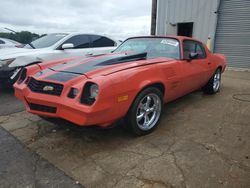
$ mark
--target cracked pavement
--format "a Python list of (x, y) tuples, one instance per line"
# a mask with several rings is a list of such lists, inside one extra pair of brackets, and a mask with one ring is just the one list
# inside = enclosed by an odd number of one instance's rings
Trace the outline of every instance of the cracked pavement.
[(0, 126), (0, 142), (1, 146), (0, 151), (1, 155), (0, 156), (0, 184), (2, 188), (6, 188), (22, 187), (30, 188), (47, 187), (47, 188), (54, 187), (68, 187), (79, 188), (83, 186), (77, 184), (74, 180), (66, 175), (47, 161), (42, 158), (38, 155), (26, 148), (16, 139)]
[(7, 130), (29, 148), (74, 179), (86, 187), (142, 187), (146, 188), (155, 187), (250, 187), (250, 102), (234, 99), (233, 94), (249, 94), (244, 96), (244, 100), (250, 100), (250, 72), (227, 71), (223, 76), (221, 92), (216, 95), (205, 95), (198, 91), (177, 100), (166, 105), (160, 126), (151, 134), (143, 137), (135, 137), (123, 129), (121, 123), (117, 126), (109, 129), (87, 128), (77, 127), (65, 121), (57, 120), (50, 122), (39, 117), (23, 111), (0, 116), (0, 126)]

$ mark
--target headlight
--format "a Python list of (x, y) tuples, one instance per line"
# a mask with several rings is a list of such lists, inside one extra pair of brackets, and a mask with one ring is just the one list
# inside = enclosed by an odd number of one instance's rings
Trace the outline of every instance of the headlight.
[(84, 87), (83, 90), (80, 102), (83, 104), (90, 105), (91, 105), (95, 102), (97, 97), (99, 93), (99, 89), (98, 85), (92, 82), (87, 82)]
[(10, 65), (15, 59), (16, 58), (12, 58), (10, 59), (0, 60), (0, 67), (2, 67)]
[(92, 98), (96, 99), (96, 97), (97, 97), (99, 92), (99, 88), (97, 84), (92, 84), (90, 87), (90, 98)]

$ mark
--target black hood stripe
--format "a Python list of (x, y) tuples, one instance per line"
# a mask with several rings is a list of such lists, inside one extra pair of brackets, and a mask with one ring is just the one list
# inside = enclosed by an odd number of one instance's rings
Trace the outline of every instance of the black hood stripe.
[(35, 74), (35, 77), (41, 77), (46, 76), (46, 74), (56, 73), (54, 72), (59, 70), (56, 69), (60, 69), (67, 66), (73, 65), (79, 63), (79, 59), (75, 60), (73, 60), (61, 63), (45, 69)]
[(80, 75), (72, 73), (66, 72), (58, 72), (56, 73), (51, 75), (47, 77), (46, 76), (46, 80), (51, 80), (55, 81), (66, 82), (79, 76)]
[(117, 54), (113, 55), (105, 56), (101, 58), (96, 58), (93, 60), (86, 63), (85, 63), (63, 70), (63, 72), (69, 72), (79, 74), (84, 74), (88, 72), (92, 71), (96, 69), (101, 68), (104, 66), (111, 65), (128, 62), (129, 61), (134, 61), (139, 60), (146, 59), (146, 53), (142, 53), (142, 54), (129, 55), (121, 54)]
[[(129, 62), (132, 61), (145, 60), (147, 56), (147, 53), (140, 53), (138, 54), (128, 55), (124, 54), (120, 54), (110, 55), (99, 58), (94, 58), (93, 60), (86, 63), (82, 63), (82, 64), (67, 68), (60, 71), (54, 70), (57, 72), (44, 78), (47, 80), (52, 80), (56, 81), (65, 82), (70, 80), (81, 75), (83, 75), (88, 72), (105, 67), (106, 66), (112, 65)], [(61, 68), (64, 66), (57, 66)], [(53, 70), (53, 67), (49, 69)]]

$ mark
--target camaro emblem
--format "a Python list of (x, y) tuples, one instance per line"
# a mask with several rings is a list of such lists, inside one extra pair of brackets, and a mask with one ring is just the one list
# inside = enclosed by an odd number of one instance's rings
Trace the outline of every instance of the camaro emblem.
[(44, 86), (43, 89), (43, 91), (53, 91), (54, 89), (54, 87), (52, 86)]

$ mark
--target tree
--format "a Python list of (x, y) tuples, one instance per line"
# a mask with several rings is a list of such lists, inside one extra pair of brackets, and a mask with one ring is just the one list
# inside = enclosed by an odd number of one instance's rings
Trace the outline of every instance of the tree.
[(38, 38), (42, 36), (45, 36), (43, 35), (45, 34), (41, 35), (34, 33), (32, 33), (28, 31), (22, 31), (20, 32), (12, 33), (12, 32), (10, 33), (0, 32), (0, 37), (5, 38), (6, 38), (17, 41), (21, 43), (25, 44), (29, 43)]

